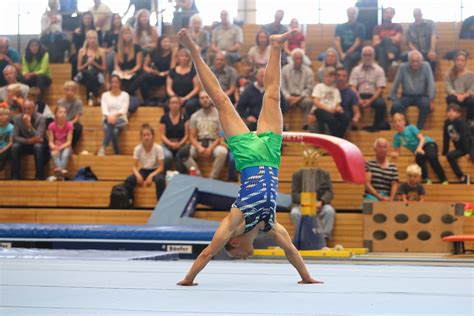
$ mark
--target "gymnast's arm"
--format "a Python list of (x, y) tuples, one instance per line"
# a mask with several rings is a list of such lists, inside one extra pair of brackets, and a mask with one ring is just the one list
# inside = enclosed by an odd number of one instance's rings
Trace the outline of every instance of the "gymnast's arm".
[(275, 223), (271, 231), (268, 233), (270, 237), (272, 237), (278, 245), (278, 246), (284, 250), (286, 256), (289, 261), (296, 269), (300, 275), (302, 280), (297, 283), (304, 284), (323, 283), (312, 278), (308, 271), (302, 258), (300, 254), (296, 248), (293, 244), (289, 235), (285, 228), (279, 223)]

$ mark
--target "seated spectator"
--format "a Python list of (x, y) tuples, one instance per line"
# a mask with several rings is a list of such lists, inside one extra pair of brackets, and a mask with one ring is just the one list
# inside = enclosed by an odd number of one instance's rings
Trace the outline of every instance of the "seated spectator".
[(189, 23), (190, 31), (190, 35), (193, 40), (199, 47), (201, 51), (201, 55), (206, 62), (207, 56), (208, 50), (210, 43), (210, 34), (207, 30), (203, 29), (203, 23), (202, 19), (198, 14), (194, 14), (190, 19)]
[(300, 223), (302, 215), (301, 212), (301, 194), (305, 186), (313, 189), (317, 194), (317, 215), (322, 227), (322, 233), (326, 240), (331, 240), (334, 225), (336, 217), (336, 212), (334, 208), (331, 204), (333, 197), (333, 189), (330, 175), (327, 171), (317, 168), (298, 169), (292, 176), (292, 203), (293, 205), (290, 213), (290, 217), (294, 227), (298, 227)]
[(13, 132), (14, 128), (12, 124), (9, 122), (10, 118), (10, 109), (6, 106), (0, 106), (0, 172), (4, 169), (6, 162), (10, 160), (10, 152), (13, 142)]
[(112, 21), (110, 30), (107, 31), (105, 35), (103, 40), (102, 45), (106, 52), (106, 60), (107, 70), (109, 74), (114, 70), (115, 58), (115, 52), (117, 48), (117, 45), (121, 28), (122, 28), (122, 17), (118, 14), (113, 14), (111, 20)]
[(72, 43), (71, 50), (70, 59), (72, 70), (72, 78), (76, 77), (78, 70), (78, 55), (80, 51), (85, 45), (87, 35), (89, 31), (94, 31), (97, 32), (97, 36), (97, 40), (99, 44), (101, 44), (102, 36), (101, 32), (98, 32), (95, 29), (95, 27), (92, 13), (88, 11), (83, 14), (81, 18), (81, 22), (79, 27), (75, 29), (72, 35)]
[(392, 157), (397, 157), (399, 154), (399, 150), (402, 145), (416, 155), (416, 162), (421, 168), (423, 181), (429, 184), (432, 183), (428, 177), (428, 170), (426, 164), (426, 160), (428, 160), (431, 166), (437, 175), (442, 184), (448, 184), (446, 176), (438, 158), (438, 147), (434, 140), (429, 137), (425, 136), (413, 125), (408, 125), (406, 117), (403, 113), (394, 113), (392, 117), (394, 127), (397, 132), (393, 138), (392, 149), (393, 147)]
[(347, 9), (348, 22), (337, 25), (335, 33), (335, 46), (341, 61), (350, 74), (352, 69), (361, 59), (361, 52), (363, 41), (365, 37), (365, 26), (361, 23), (356, 21), (359, 11), (357, 7), (351, 7)]
[(389, 145), (387, 140), (384, 138), (377, 138), (373, 145), (375, 155), (375, 159), (373, 160), (366, 161), (365, 168), (366, 176), (364, 201), (369, 201), (373, 202), (382, 201), (393, 201), (395, 198), (398, 186), (399, 179), (398, 170), (395, 164), (394, 164), (387, 159)]
[[(468, 183), (469, 179), (467, 175), (463, 173), (457, 161), (457, 159), (463, 156), (469, 156), (469, 138), (470, 137), (469, 129), (466, 123), (461, 117), (460, 105), (452, 103), (447, 106), (447, 118), (444, 123), (443, 132), (443, 146), (442, 155), (446, 157), (453, 171), (460, 181), (462, 183)], [(449, 151), (450, 141), (453, 145), (455, 150)]]
[(35, 180), (44, 180), (44, 165), (47, 161), (46, 157), (47, 143), (45, 132), (46, 130), (44, 117), (35, 111), (35, 107), (33, 101), (26, 99), (22, 107), (21, 106), (22, 112), (14, 117), (14, 121), (13, 144), (11, 150), (11, 176), (12, 180), (20, 180), (21, 176), (21, 156), (25, 154), (33, 154), (35, 162)]
[(346, 130), (350, 122), (344, 112), (343, 108), (341, 106), (341, 98), (339, 90), (334, 86), (336, 73), (335, 69), (329, 66), (325, 71), (322, 83), (317, 84), (314, 88), (312, 93), (313, 103), (312, 115), (316, 116), (320, 133), (324, 133), (327, 125), (330, 135), (338, 137), (343, 137)]
[(66, 115), (67, 121), (71, 122), (73, 125), (72, 147), (75, 148), (77, 144), (81, 137), (82, 133), (83, 127), (80, 122), (80, 119), (83, 113), (83, 104), (81, 100), (78, 96), (78, 85), (73, 81), (66, 81), (64, 84), (64, 97), (58, 100), (57, 106), (63, 106), (66, 110)]
[[(282, 93), (289, 109), (297, 106), (301, 108), (305, 111), (305, 120), (307, 117), (313, 104), (311, 97), (312, 90), (314, 86), (313, 73), (311, 68), (303, 64), (304, 57), (305, 55), (303, 50), (299, 49), (294, 49), (292, 52), (292, 57), (293, 63), (286, 65), (282, 68), (282, 78), (281, 85)], [(314, 131), (316, 126), (309, 126), (310, 131)]]
[[(305, 37), (304, 33), (300, 29), (300, 27), (297, 19), (293, 18), (290, 22), (290, 30), (298, 29), (298, 32), (290, 34), (287, 40), (284, 45), (284, 51), (287, 57), (287, 63), (292, 63), (291, 53), (294, 49), (299, 48), (305, 51), (306, 46)], [(304, 62), (306, 66), (311, 66), (311, 62), (309, 58), (305, 56)]]
[(323, 63), (322, 64), (318, 70), (318, 76), (319, 82), (323, 82), (324, 74), (324, 70), (329, 67), (336, 69), (342, 66), (341, 61), (340, 63), (339, 57), (337, 51), (333, 48), (329, 48), (325, 51)]
[(448, 104), (453, 103), (457, 104), (467, 109), (467, 114), (466, 119), (470, 121), (474, 120), (474, 72), (468, 70), (467, 65), (467, 53), (463, 51), (460, 51), (456, 53), (453, 65), (445, 76), (444, 80), (447, 94), (446, 101)]
[(438, 34), (436, 28), (436, 24), (431, 20), (423, 19), (422, 10), (416, 7), (413, 11), (413, 15), (415, 20), (414, 23), (409, 24), (408, 30), (406, 32), (406, 37), (410, 50), (417, 50), (422, 53), (425, 60), (429, 63), (434, 75), (436, 71), (437, 52), (436, 51), (438, 38)]
[(166, 181), (164, 165), (164, 157), (162, 147), (155, 143), (155, 136), (154, 129), (148, 124), (146, 123), (142, 125), (140, 132), (141, 143), (134, 148), (133, 157), (133, 174), (126, 179), (124, 185), (128, 192), (129, 197), (133, 199), (133, 192), (136, 185), (147, 187), (155, 183), (156, 197), (157, 201), (158, 201), (166, 187)]
[(39, 113), (43, 116), (45, 120), (45, 124), (46, 128), (48, 127), (50, 123), (54, 121), (54, 114), (51, 110), (49, 106), (40, 98), (41, 94), (41, 93), (38, 87), (32, 87), (29, 92), (28, 97), (28, 99), (32, 100), (34, 102), (35, 106), (35, 111)]
[(177, 0), (174, 14), (172, 23), (174, 31), (178, 32), (181, 28), (189, 26), (191, 17), (199, 13), (194, 0)]
[(343, 114), (346, 116), (346, 120), (352, 123), (353, 128), (357, 128), (361, 116), (359, 107), (358, 103), (360, 103), (356, 94), (353, 90), (348, 84), (348, 80), (349, 76), (347, 71), (343, 66), (336, 68), (336, 86), (340, 92), (341, 98), (341, 106), (343, 110)]
[(135, 27), (134, 42), (140, 46), (145, 56), (149, 54), (151, 51), (157, 47), (158, 34), (156, 28), (150, 25), (150, 11), (143, 9), (137, 12), (137, 22)]
[(271, 35), (278, 34), (282, 34), (288, 31), (288, 28), (282, 24), (281, 23), (284, 17), (284, 11), (280, 9), (276, 11), (274, 17), (274, 21), (271, 23), (263, 25), (262, 30), (266, 32), (267, 34)]
[(160, 131), (161, 139), (164, 156), (164, 166), (165, 170), (171, 170), (173, 161), (174, 159), (176, 170), (181, 173), (186, 173), (186, 169), (182, 158), (188, 155), (190, 149), (188, 144), (189, 136), (189, 124), (187, 115), (181, 112), (181, 103), (179, 97), (174, 96), (169, 99), (169, 111), (162, 115), (160, 122)]
[(21, 72), (21, 58), (19, 53), (14, 48), (10, 47), (10, 43), (9, 39), (5, 37), (1, 37), (0, 40), (0, 86), (3, 86), (7, 84), (6, 78), (4, 76), (4, 69), (9, 65), (13, 66), (17, 72)]
[(258, 31), (256, 38), (256, 45), (251, 47), (250, 48), (247, 56), (253, 64), (255, 68), (263, 68), (267, 65), (270, 54), (270, 38), (268, 34), (264, 31)]
[(406, 172), (407, 178), (407, 182), (401, 183), (398, 189), (397, 195), (400, 201), (402, 201), (406, 203), (415, 201), (422, 202), (424, 201), (424, 196), (426, 193), (424, 188), (421, 182), (421, 176), (422, 172), (420, 167), (416, 164), (412, 164), (407, 167)]
[(240, 57), (240, 51), (243, 41), (243, 34), (242, 29), (238, 26), (230, 23), (230, 19), (226, 10), (222, 10), (220, 14), (221, 21), (220, 25), (216, 27), (212, 33), (212, 40), (210, 48), (210, 58), (209, 62), (212, 63), (215, 56), (219, 51), (224, 54), (229, 65), (233, 65)]
[(96, 27), (96, 30), (102, 32), (100, 33), (105, 34), (111, 27), (111, 20), (112, 12), (110, 8), (100, 0), (94, 0), (94, 5), (89, 8), (89, 11), (92, 13), (94, 22)]
[(459, 39), (474, 39), (474, 15), (471, 15), (471, 16), (467, 18), (463, 21), (459, 36)]
[(137, 85), (138, 81), (137, 81), (142, 65), (143, 55), (140, 46), (133, 43), (133, 31), (127, 24), (121, 28), (115, 56), (115, 60), (114, 73), (120, 77), (122, 84), (122, 89), (131, 95), (134, 95), (135, 91), (138, 87)]
[(236, 82), (236, 87), (234, 95), (235, 100), (236, 104), (239, 100), (240, 96), (247, 87), (247, 86), (251, 84), (256, 80), (255, 73), (252, 62), (246, 57), (243, 57), (239, 63), (239, 75)]
[(55, 166), (54, 171), (54, 175), (47, 179), (50, 181), (62, 180), (68, 174), (67, 168), (70, 156), (72, 155), (72, 150), (71, 143), (72, 145), (73, 124), (67, 120), (66, 108), (62, 106), (57, 106), (54, 111), (55, 119), (48, 127), (48, 133), (49, 147)]
[(128, 123), (127, 115), (130, 102), (130, 97), (128, 93), (121, 90), (121, 83), (120, 78), (116, 75), (112, 75), (110, 79), (110, 90), (102, 94), (101, 101), (101, 107), (103, 119), (104, 138), (101, 147), (98, 152), (98, 156), (105, 156), (106, 147), (112, 142), (114, 152), (116, 155), (120, 154), (119, 137), (122, 130)]
[(51, 78), (51, 74), (49, 66), (49, 54), (37, 39), (31, 39), (26, 46), (25, 53), (22, 60), (22, 72), (25, 83), (31, 87), (35, 86), (39, 88), (42, 96), (44, 95), (46, 88), (50, 86), (52, 81)]
[(166, 100), (166, 97), (162, 90), (166, 85), (167, 78), (171, 69), (176, 68), (176, 57), (172, 49), (170, 38), (165, 35), (158, 38), (158, 44), (157, 48), (151, 51), (151, 53), (146, 56), (143, 67), (144, 72), (138, 81), (139, 90), (142, 97), (146, 104), (152, 104), (157, 102), (151, 99), (152, 95), (151, 93), (152, 89), (156, 89), (162, 94), (157, 97), (160, 104), (164, 104)]
[(91, 30), (87, 32), (87, 37), (83, 47), (80, 50), (78, 56), (78, 62), (77, 67), (78, 73), (74, 80), (86, 86), (87, 90), (88, 101), (91, 105), (94, 103), (98, 103), (99, 91), (101, 86), (104, 82), (104, 73), (106, 69), (106, 59), (105, 52), (99, 45), (96, 31)]
[(384, 69), (385, 73), (388, 73), (389, 68), (393, 62), (399, 60), (401, 56), (401, 47), (403, 32), (402, 26), (397, 23), (392, 23), (392, 20), (395, 14), (395, 9), (391, 7), (388, 7), (383, 9), (382, 23), (374, 27), (372, 43), (376, 53), (376, 59), (380, 66)]
[(362, 63), (354, 68), (350, 75), (349, 84), (354, 90), (358, 96), (360, 108), (364, 109), (370, 107), (375, 110), (373, 125), (364, 129), (371, 132), (390, 129), (390, 127), (385, 120), (386, 111), (387, 109), (385, 101), (383, 97), (383, 90), (386, 85), (386, 78), (383, 69), (374, 62), (374, 49), (370, 46), (365, 46), (362, 51)]
[(189, 156), (184, 162), (188, 170), (192, 167), (194, 167), (196, 171), (196, 175), (200, 176), (201, 172), (199, 167), (195, 160), (196, 158), (207, 159), (214, 158), (210, 178), (214, 179), (218, 179), (225, 164), (228, 151), (226, 147), (220, 144), (224, 141), (220, 135), (220, 126), (217, 109), (214, 106), (208, 95), (203, 90), (199, 94), (199, 101), (201, 108), (190, 117), (190, 138), (191, 146)]
[(183, 48), (178, 51), (177, 64), (175, 68), (171, 69), (167, 78), (166, 87), (168, 97), (175, 96), (175, 95), (179, 97), (185, 111), (189, 116), (196, 111), (199, 107), (198, 94), (200, 90), (200, 81), (192, 64), (190, 52), (185, 48)]
[(42, 45), (44, 45), (49, 53), (49, 58), (51, 63), (63, 63), (65, 58), (65, 51), (69, 49), (69, 42), (66, 33), (62, 29), (62, 15), (59, 11), (59, 5), (58, 0), (48, 0), (49, 9), (42, 15), (41, 22), (41, 30), (40, 41)]
[[(423, 129), (427, 118), (429, 114), (434, 108), (434, 101), (436, 90), (433, 74), (428, 63), (423, 61), (423, 55), (419, 52), (413, 49), (408, 56), (408, 63), (402, 63), (398, 70), (390, 93), (390, 97), (393, 102), (391, 113), (400, 112), (405, 113), (408, 106), (415, 105), (419, 108), (419, 112), (417, 124), (418, 129)], [(400, 85), (402, 89), (401, 97), (396, 96)]]
[(217, 78), (222, 89), (231, 100), (233, 102), (235, 101), (233, 96), (234, 96), (238, 74), (234, 67), (225, 65), (225, 55), (219, 52), (215, 56), (213, 66), (210, 68)]
[(17, 76), (17, 71), (15, 67), (10, 65), (9, 65), (4, 68), (3, 73), (5, 79), (7, 83), (7, 85), (3, 87), (0, 88), (0, 100), (5, 101), (6, 101), (7, 97), (7, 91), (8, 85), (14, 84), (18, 84), (20, 87), (23, 98), (27, 98), (30, 89), (29, 86), (22, 83), (18, 81)]
[(19, 84), (12, 84), (7, 87), (7, 96), (6, 101), (9, 107), (10, 112), (12, 116), (19, 114), (22, 112), (22, 107), (26, 99), (24, 98), (22, 94), (21, 87)]

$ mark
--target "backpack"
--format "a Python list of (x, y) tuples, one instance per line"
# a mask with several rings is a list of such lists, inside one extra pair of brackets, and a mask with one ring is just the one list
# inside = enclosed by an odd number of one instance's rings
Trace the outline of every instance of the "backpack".
[(132, 201), (130, 196), (129, 195), (128, 191), (123, 183), (113, 186), (111, 191), (110, 198), (109, 208), (114, 209), (128, 209), (132, 207)]
[(97, 181), (98, 179), (94, 172), (92, 171), (91, 167), (87, 166), (88, 167), (81, 167), (77, 172), (74, 178), (74, 181)]

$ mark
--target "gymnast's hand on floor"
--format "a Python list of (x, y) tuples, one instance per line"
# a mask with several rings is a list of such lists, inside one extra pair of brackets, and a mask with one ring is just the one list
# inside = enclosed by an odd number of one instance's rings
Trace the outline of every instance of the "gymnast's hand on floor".
[(184, 279), (184, 280), (181, 281), (177, 283), (177, 285), (184, 286), (197, 286), (198, 284), (199, 283), (195, 283), (192, 281)]
[(305, 279), (298, 282), (298, 284), (322, 284), (325, 282), (319, 281), (317, 280), (312, 278), (312, 277), (307, 278), (309, 279)]

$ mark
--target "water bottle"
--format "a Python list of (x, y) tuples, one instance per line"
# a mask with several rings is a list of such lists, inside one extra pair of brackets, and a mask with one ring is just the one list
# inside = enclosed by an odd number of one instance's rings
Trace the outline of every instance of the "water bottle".
[(94, 105), (93, 98), (93, 93), (91, 92), (89, 92), (88, 97), (88, 106), (92, 106)]
[(193, 166), (192, 165), (189, 169), (189, 175), (192, 176), (196, 176), (196, 168)]

